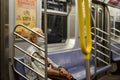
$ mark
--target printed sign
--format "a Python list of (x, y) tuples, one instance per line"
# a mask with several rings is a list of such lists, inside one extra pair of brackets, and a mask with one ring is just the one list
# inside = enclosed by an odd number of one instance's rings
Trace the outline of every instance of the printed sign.
[(112, 5), (114, 7), (120, 7), (120, 0), (105, 0), (105, 3)]
[[(36, 0), (16, 0), (16, 11), (15, 9), (16, 13), (15, 11), (16, 17), (15, 21), (16, 19), (16, 25), (19, 24), (23, 24), (31, 28), (36, 27), (36, 9), (37, 11), (36, 7), (37, 9), (36, 4)], [(19, 27), (16, 29), (16, 33), (17, 32), (22, 35), (23, 34), (27, 32), (28, 31), (23, 28), (24, 27)]]
[(116, 5), (114, 6), (120, 5), (120, 0), (110, 0), (109, 3), (109, 4)]

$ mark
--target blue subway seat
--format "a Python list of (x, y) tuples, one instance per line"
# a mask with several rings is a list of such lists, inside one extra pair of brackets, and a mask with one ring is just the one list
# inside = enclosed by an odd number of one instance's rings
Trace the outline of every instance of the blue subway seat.
[[(18, 72), (25, 76), (25, 69), (24, 64), (23, 66), (20, 62), (16, 61), (15, 62), (15, 67)], [(23, 80), (23, 79), (20, 75), (16, 74), (15, 73), (16, 79), (17, 80)], [(23, 62), (24, 62), (24, 57), (19, 57), (18, 59)]]
[[(48, 55), (50, 59), (51, 58), (55, 63), (59, 63), (57, 64), (61, 65), (69, 71), (73, 76), (75, 78), (78, 80), (82, 80), (86, 79), (86, 75), (85, 64), (84, 56), (80, 49), (75, 49), (77, 50), (72, 50), (56, 53), (51, 53)], [(91, 66), (90, 67), (91, 73), (93, 76), (94, 70), (94, 62), (92, 58), (90, 61)]]
[[(114, 46), (113, 45), (111, 49), (112, 49), (112, 59), (113, 61), (120, 61), (120, 49), (118, 49), (114, 47), (115, 45), (116, 47), (120, 48), (120, 44), (116, 43), (115, 42), (113, 43)], [(114, 53), (113, 51), (115, 51)], [(118, 54), (115, 54), (118, 53)], [(115, 53), (115, 52), (117, 52)]]
[(100, 67), (98, 67), (96, 73), (97, 75), (108, 70), (111, 66), (110, 63), (109, 65)]
[(112, 55), (112, 60), (115, 61), (120, 61), (120, 55), (115, 54), (114, 52)]
[[(75, 49), (73, 50), (63, 51), (61, 52), (49, 53), (48, 57), (50, 58), (56, 63), (63, 66), (65, 68), (71, 73), (74, 77), (75, 78), (78, 80), (86, 80), (86, 70), (84, 56), (80, 49)], [(94, 74), (95, 70), (94, 61), (93, 57), (91, 57), (90, 62), (90, 68), (91, 76)], [(101, 73), (107, 70), (112, 66), (110, 65), (106, 66), (97, 68), (97, 74)]]
[[(78, 80), (85, 80), (86, 78), (86, 70), (84, 56), (80, 49), (75, 49), (73, 50), (64, 51), (58, 52), (53, 52), (48, 54), (48, 57), (52, 59), (53, 61), (53, 62), (57, 63), (57, 64), (62, 66), (68, 70), (74, 77), (75, 78)], [(25, 75), (25, 73), (24, 66), (22, 65), (18, 62), (16, 62), (16, 69), (21, 73), (24, 75)], [(91, 57), (90, 62), (90, 71), (92, 76), (94, 73), (94, 67), (95, 69), (94, 65), (94, 61), (93, 57)], [(98, 74), (107, 70), (109, 70), (107, 69), (111, 67), (110, 66), (110, 65), (103, 67), (101, 67), (97, 68), (97, 74)], [(20, 57), (22, 58), (18, 58), (23, 61), (24, 59), (24, 57)], [(19, 78), (18, 76), (17, 80), (21, 80), (20, 76)]]

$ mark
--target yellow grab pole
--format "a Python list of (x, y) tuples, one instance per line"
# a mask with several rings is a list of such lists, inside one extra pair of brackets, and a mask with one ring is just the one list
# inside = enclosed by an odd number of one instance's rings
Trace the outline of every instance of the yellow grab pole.
[(85, 12), (85, 14), (86, 20), (85, 18), (86, 22), (86, 36), (85, 34), (85, 30), (84, 32), (85, 27), (84, 22), (83, 11), (82, 2), (83, 0), (78, 0), (78, 24), (79, 28), (80, 42), (81, 49), (83, 52), (85, 56), (84, 55), (86, 62), (86, 79), (89, 80), (90, 80), (90, 55), (92, 47), (92, 41), (91, 34), (91, 30), (90, 26), (91, 28), (90, 21), (90, 11), (89, 4), (88, 0), (84, 0)]

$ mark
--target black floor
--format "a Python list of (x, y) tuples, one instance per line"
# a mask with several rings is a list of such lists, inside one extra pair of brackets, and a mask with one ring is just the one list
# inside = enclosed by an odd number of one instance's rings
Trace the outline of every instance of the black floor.
[(106, 75), (100, 79), (98, 80), (120, 80), (120, 75), (113, 75), (109, 74), (107, 75)]
[[(109, 72), (108, 70), (108, 73), (104, 76), (97, 80), (120, 80), (120, 62), (117, 63), (119, 64), (113, 63), (112, 62), (112, 67), (111, 67)], [(117, 72), (117, 74), (114, 73)], [(112, 73), (112, 74), (111, 75), (111, 73)]]

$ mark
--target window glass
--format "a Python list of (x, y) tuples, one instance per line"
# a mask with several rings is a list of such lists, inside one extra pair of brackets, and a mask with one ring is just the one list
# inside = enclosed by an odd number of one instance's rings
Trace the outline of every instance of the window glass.
[[(48, 44), (55, 43), (64, 43), (66, 41), (67, 37), (67, 15), (61, 14), (63, 13), (67, 13), (67, 1), (65, 0), (47, 0), (47, 9), (52, 11), (50, 14), (48, 11), (47, 18), (48, 22), (47, 20), (47, 25), (48, 31), (47, 29), (48, 33)], [(44, 26), (43, 28), (44, 24), (44, 13), (42, 13), (42, 28), (44, 31)], [(42, 5), (43, 10), (44, 8), (44, 6)], [(43, 2), (44, 4), (44, 1)], [(58, 13), (60, 14), (57, 14)]]
[[(48, 33), (48, 44), (55, 43), (64, 43), (66, 41), (67, 37), (67, 16), (62, 16), (64, 15), (60, 16), (62, 15), (48, 14), (47, 16), (48, 22), (47, 20), (47, 25), (48, 31), (47, 29)], [(44, 24), (44, 14), (42, 14), (42, 28), (44, 31), (44, 26), (43, 28)]]

